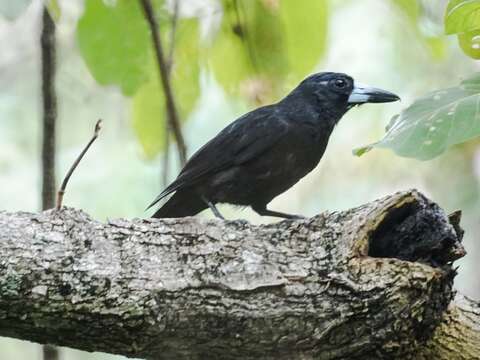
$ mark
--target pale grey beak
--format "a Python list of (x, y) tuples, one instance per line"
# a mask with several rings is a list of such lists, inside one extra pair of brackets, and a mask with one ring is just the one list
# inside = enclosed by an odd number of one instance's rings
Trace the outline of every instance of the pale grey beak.
[(392, 102), (400, 100), (400, 99), (396, 94), (380, 89), (375, 88), (365, 85), (360, 84), (356, 84), (349, 97), (348, 103), (353, 105), (357, 105), (365, 103), (377, 103)]

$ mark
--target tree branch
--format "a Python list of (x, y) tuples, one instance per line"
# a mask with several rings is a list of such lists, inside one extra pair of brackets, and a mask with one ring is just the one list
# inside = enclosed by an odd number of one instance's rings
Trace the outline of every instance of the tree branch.
[(165, 58), (157, 20), (150, 0), (141, 0), (142, 7), (147, 21), (149, 25), (150, 29), (161, 80), (166, 102), (167, 116), (170, 128), (172, 129), (178, 148), (180, 161), (183, 166), (186, 162), (187, 154), (186, 146), (181, 129), (178, 113), (169, 77), (169, 66)]
[(480, 355), (480, 303), (458, 294), (454, 303), (450, 305), (442, 320), (441, 324), (437, 327), (431, 339), (427, 344), (420, 352), (416, 359), (421, 360), (428, 360), (432, 359), (439, 360), (470, 359), (478, 359)]
[(480, 350), (479, 306), (472, 302), (466, 307), (460, 302), (452, 304), (454, 271), (449, 264), (464, 253), (460, 233), (440, 208), (414, 190), (396, 194), (344, 212), (325, 213), (309, 219), (257, 226), (240, 221), (203, 220), (194, 218), (129, 220), (119, 219), (103, 223), (93, 220), (83, 212), (69, 208), (37, 214), (0, 212), (0, 335), (40, 342), (51, 342), (90, 351), (103, 351), (134, 357), (164, 359), (348, 359), (427, 359), (424, 354), (439, 354), (450, 336), (453, 359), (475, 359)]

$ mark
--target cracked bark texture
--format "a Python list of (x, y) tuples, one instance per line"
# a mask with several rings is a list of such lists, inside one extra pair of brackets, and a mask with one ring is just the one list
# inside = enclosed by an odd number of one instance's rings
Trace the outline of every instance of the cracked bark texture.
[(195, 218), (114, 220), (102, 223), (75, 209), (51, 210), (38, 214), (0, 212), (0, 335), (94, 351), (101, 351), (142, 358), (171, 359), (479, 359), (479, 304), (464, 298), (454, 301), (452, 261), (464, 255), (458, 214), (449, 217), (435, 204), (413, 190), (395, 194), (347, 211), (323, 213), (310, 219), (255, 226), (243, 221), (204, 220)]

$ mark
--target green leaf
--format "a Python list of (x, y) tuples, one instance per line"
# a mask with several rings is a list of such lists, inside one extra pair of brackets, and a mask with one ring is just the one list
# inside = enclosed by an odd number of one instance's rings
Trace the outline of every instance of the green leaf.
[(443, 36), (434, 36), (425, 33), (424, 25), (422, 27), (422, 9), (418, 0), (391, 0), (406, 16), (412, 24), (414, 30), (417, 34), (419, 39), (421, 39), (425, 47), (427, 48), (433, 59), (437, 60), (446, 58), (447, 52), (447, 44)]
[(373, 149), (373, 146), (365, 146), (363, 147), (357, 148), (352, 150), (353, 155), (357, 156), (361, 156), (366, 153)]
[(475, 59), (480, 59), (480, 30), (476, 30), (472, 31), (458, 34), (458, 38), (460, 47), (461, 47), (465, 54)]
[[(254, 70), (253, 65), (248, 56), (248, 54), (241, 36), (234, 32), (233, 27), (227, 19), (228, 14), (224, 14), (221, 29), (217, 35), (213, 44), (208, 53), (209, 64), (217, 80), (227, 92), (232, 93), (238, 91), (241, 82), (254, 75)], [(235, 29), (241, 29), (239, 26)]]
[(208, 55), (211, 67), (217, 80), (227, 92), (236, 93), (241, 88), (245, 89), (250, 85), (260, 90), (262, 100), (270, 100), (278, 95), (275, 91), (282, 92), (282, 83), (288, 75), (290, 80), (297, 82), (311, 72), (318, 63), (326, 48), (327, 18), (327, 0), (304, 1), (300, 3), (293, 1), (254, 1), (248, 2), (248, 6), (242, 1), (222, 0), (224, 12), (221, 28), (215, 39)]
[[(139, 89), (133, 98), (132, 119), (132, 124), (136, 135), (143, 149), (145, 154), (148, 158), (152, 158), (165, 147), (166, 111), (164, 95), (157, 78), (154, 78)], [(152, 68), (152, 75), (158, 76), (156, 72)]]
[(61, 9), (59, 5), (58, 0), (45, 0), (45, 5), (47, 8), (50, 15), (55, 22), (56, 22), (60, 19), (61, 15)]
[(85, 11), (78, 23), (77, 36), (80, 51), (90, 71), (97, 82), (103, 85), (114, 84), (120, 86), (125, 95), (133, 95), (140, 86), (148, 80), (149, 76), (148, 64), (151, 57), (151, 42), (148, 28), (138, 1), (130, 0), (118, 0), (109, 6), (102, 0), (85, 0)]
[(450, 0), (445, 15), (445, 30), (446, 34), (462, 33), (472, 31), (480, 28), (480, 0)]
[(435, 91), (416, 101), (399, 115), (390, 125), (383, 139), (375, 143), (354, 150), (355, 154), (360, 155), (373, 148), (390, 148), (400, 156), (416, 158), (422, 160), (432, 159), (445, 151), (448, 147), (463, 142), (480, 135), (480, 72), (470, 78), (463, 81), (459, 86)]
[[(199, 56), (198, 21), (193, 19), (181, 19), (178, 24), (175, 47), (173, 56), (174, 62), (172, 67), (171, 82), (181, 121), (185, 121), (197, 102), (200, 92), (200, 66), (197, 60)], [(161, 86), (157, 63), (152, 58), (148, 66), (151, 80), (143, 85), (133, 97), (133, 127), (147, 157), (152, 158), (165, 148), (166, 113), (165, 100), (163, 89)]]
[(294, 73), (296, 82), (302, 79), (311, 72), (319, 62), (326, 49), (327, 34), (328, 26), (328, 2), (324, 0), (306, 1), (305, 0), (300, 3), (296, 1), (280, 1), (280, 16), (283, 24), (289, 70)]
[(11, 21), (14, 20), (23, 13), (33, 0), (0, 0), (0, 14), (6, 19)]
[(243, 6), (246, 16), (246, 36), (245, 38), (247, 50), (250, 49), (253, 65), (259, 73), (262, 73), (272, 78), (284, 75), (287, 70), (288, 62), (287, 64), (286, 53), (283, 40), (282, 25), (279, 16), (279, 9), (275, 6), (267, 6), (267, 2), (255, 1), (253, 6)]
[(475, 59), (480, 59), (480, 0), (451, 0), (448, 5), (445, 16), (445, 32), (448, 34), (457, 34), (460, 46), (465, 54)]
[(400, 8), (408, 17), (412, 22), (417, 23), (420, 16), (420, 9), (419, 4), (417, 0), (392, 0), (394, 4)]
[(259, 1), (250, 2), (246, 7), (243, 2), (237, 2), (229, 0), (223, 0), (224, 12), (221, 28), (209, 52), (210, 64), (217, 80), (227, 92), (236, 92), (244, 81), (259, 76), (271, 77), (269, 79), (276, 79), (286, 73), (287, 64), (282, 37), (282, 26), (278, 16), (278, 9), (266, 6), (265, 2)]

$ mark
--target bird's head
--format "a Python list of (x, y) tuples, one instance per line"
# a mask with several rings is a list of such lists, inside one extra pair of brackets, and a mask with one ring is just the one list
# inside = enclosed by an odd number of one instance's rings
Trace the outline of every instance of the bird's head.
[(310, 76), (303, 80), (298, 87), (294, 91), (299, 92), (310, 99), (323, 110), (337, 112), (341, 116), (352, 107), (368, 103), (378, 103), (391, 102), (401, 100), (398, 96), (390, 92), (355, 82), (352, 77), (342, 73), (322, 72)]

